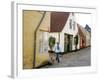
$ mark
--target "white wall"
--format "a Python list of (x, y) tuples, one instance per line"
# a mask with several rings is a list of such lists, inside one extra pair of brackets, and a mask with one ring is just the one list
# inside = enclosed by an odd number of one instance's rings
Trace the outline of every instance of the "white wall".
[[(73, 35), (72, 50), (75, 50), (74, 38), (78, 32), (77, 24), (75, 22), (75, 30), (73, 29), (73, 25), (72, 25), (72, 29), (70, 29), (70, 27), (69, 23), (70, 19), (72, 19), (72, 23), (76, 20), (76, 19), (75, 15), (73, 18), (72, 14), (71, 12), (67, 21), (63, 30), (62, 31), (61, 37), (62, 35), (61, 39), (62, 41), (61, 42), (63, 43), (62, 46), (63, 51), (64, 49), (64, 33), (66, 33), (72, 35)], [(74, 12), (74, 14), (75, 14), (75, 13)]]
[[(73, 25), (71, 30), (70, 27), (69, 22), (71, 18), (73, 20), (72, 14), (71, 12), (66, 23), (64, 28), (62, 32), (65, 33), (69, 34), (76, 35), (77, 31), (77, 27), (74, 31), (73, 29)], [(73, 21), (72, 20), (72, 22), (73, 22)]]
[(64, 33), (62, 31), (60, 34), (60, 45), (62, 50), (60, 51), (64, 52)]
[[(78, 32), (77, 24), (75, 23), (75, 31), (73, 27), (73, 25), (72, 25), (72, 29), (70, 29), (70, 24), (69, 23), (70, 23), (70, 19), (72, 19), (72, 24), (73, 24), (74, 21), (76, 21), (76, 18), (75, 15), (73, 17), (71, 12), (69, 16), (67, 21), (63, 29), (62, 32), (60, 32), (60, 45), (62, 49), (62, 52), (64, 52), (64, 35), (66, 33), (70, 35), (73, 35), (73, 41), (72, 41), (72, 50), (75, 50), (74, 38)], [(52, 36), (56, 38), (56, 42), (58, 42), (59, 38), (57, 31), (56, 33), (49, 33), (49, 36)], [(78, 44), (78, 49), (79, 49), (79, 44)], [(74, 14), (75, 14), (75, 13)]]

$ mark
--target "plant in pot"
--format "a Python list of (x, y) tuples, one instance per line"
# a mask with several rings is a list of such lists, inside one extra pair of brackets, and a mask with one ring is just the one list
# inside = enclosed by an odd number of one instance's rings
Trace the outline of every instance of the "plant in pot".
[(55, 37), (50, 36), (49, 39), (49, 45), (50, 51), (48, 52), (52, 53), (53, 51), (53, 49), (55, 45), (56, 40)]
[(78, 36), (77, 34), (74, 38), (75, 48), (76, 52), (77, 50), (78, 40)]

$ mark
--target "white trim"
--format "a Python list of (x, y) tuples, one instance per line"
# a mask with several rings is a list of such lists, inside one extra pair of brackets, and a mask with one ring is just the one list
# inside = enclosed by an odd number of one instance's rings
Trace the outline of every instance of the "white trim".
[[(57, 76), (69, 74), (78, 73), (86, 73), (95, 72), (96, 70), (96, 55), (92, 53), (95, 53), (95, 48), (93, 49), (92, 50), (91, 60), (92, 62), (91, 66), (85, 67), (78, 67), (68, 68), (70, 67), (66, 68), (59, 68), (59, 70), (57, 69), (41, 69), (37, 70), (39, 69), (29, 70), (23, 70), (22, 65), (23, 60), (22, 57), (22, 34), (23, 36), (22, 31), (22, 11), (23, 9), (32, 10), (40, 10), (51, 11), (72, 12), (90, 13), (93, 14), (93, 24), (91, 25), (96, 26), (95, 24), (96, 8), (89, 7), (85, 7), (65, 6), (44, 5), (32, 4), (21, 3), (17, 3), (13, 2), (15, 3), (11, 3), (14, 4), (14, 14), (13, 12), (14, 16), (13, 14), (14, 18), (14, 24), (11, 26), (14, 26), (13, 31), (13, 33), (11, 33), (15, 35), (12, 35), (13, 40), (12, 47), (13, 51), (12, 49), (12, 61), (13, 59), (12, 65), (13, 63), (12, 68), (12, 77), (16, 78), (17, 77), (35, 77), (35, 78), (39, 76), (40, 77), (47, 76), (51, 77), (49, 76)], [(12, 22), (13, 24), (13, 21)]]

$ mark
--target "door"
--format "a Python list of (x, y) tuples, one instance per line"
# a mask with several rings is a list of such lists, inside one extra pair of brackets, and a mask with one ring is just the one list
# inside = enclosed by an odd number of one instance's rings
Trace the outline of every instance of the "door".
[(68, 52), (72, 51), (72, 42), (73, 36), (68, 34), (64, 34), (64, 52)]
[(69, 51), (72, 51), (72, 46), (73, 36), (71, 35), (69, 35)]
[(64, 34), (64, 52), (68, 52), (68, 35), (66, 34)]

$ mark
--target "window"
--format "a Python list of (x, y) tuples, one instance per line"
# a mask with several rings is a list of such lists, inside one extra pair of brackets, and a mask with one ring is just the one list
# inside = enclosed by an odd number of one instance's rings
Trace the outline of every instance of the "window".
[(74, 16), (74, 13), (72, 11), (72, 16)]
[(48, 42), (47, 37), (47, 35), (48, 37), (47, 32), (42, 32), (41, 30), (40, 34), (39, 47), (39, 53), (47, 53), (48, 51)]
[(69, 24), (71, 30), (72, 28), (72, 19), (70, 19)]
[(73, 22), (73, 30), (75, 30), (75, 22)]
[(39, 53), (43, 53), (43, 32), (41, 32), (39, 42)]

